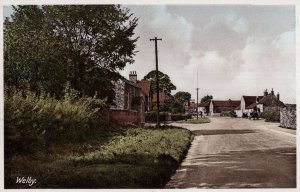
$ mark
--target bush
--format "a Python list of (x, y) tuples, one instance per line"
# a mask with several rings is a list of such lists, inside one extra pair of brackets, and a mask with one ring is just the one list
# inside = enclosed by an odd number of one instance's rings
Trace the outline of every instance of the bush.
[(230, 117), (231, 116), (230, 111), (222, 111), (220, 115), (221, 116)]
[(100, 131), (98, 126), (105, 123), (104, 119), (101, 119), (100, 110), (105, 107), (105, 102), (98, 99), (85, 97), (74, 101), (70, 99), (66, 98), (59, 100), (54, 99), (49, 96), (43, 95), (38, 96), (33, 93), (28, 91), (24, 92), (18, 92), (14, 91), (9, 94), (5, 94), (5, 139), (6, 149), (10, 152), (17, 151), (25, 153), (43, 146), (47, 146), (52, 143), (73, 142), (79, 142), (91, 137), (96, 137), (95, 132)]
[(181, 114), (171, 114), (171, 120), (173, 121), (177, 121), (189, 119), (191, 118), (191, 115)]
[[(153, 112), (146, 112), (145, 115), (145, 121), (148, 122), (156, 122), (157, 120), (157, 115), (155, 111), (151, 111)], [(165, 112), (160, 112), (159, 117), (161, 122), (162, 121), (168, 121), (169, 119), (169, 115), (170, 117), (169, 113)]]
[(260, 115), (260, 117), (265, 119), (266, 122), (280, 122), (280, 112), (278, 111), (273, 112), (271, 111), (264, 111), (266, 112), (262, 112)]

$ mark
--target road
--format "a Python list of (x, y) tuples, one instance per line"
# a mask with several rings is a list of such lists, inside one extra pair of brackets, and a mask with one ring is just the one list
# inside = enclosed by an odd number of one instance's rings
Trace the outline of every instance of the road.
[(205, 124), (174, 124), (172, 125), (184, 127), (192, 131), (195, 136), (186, 158), (175, 174), (167, 184), (166, 188), (296, 188), (296, 131), (278, 127), (278, 123), (267, 123), (262, 120), (255, 121), (247, 119), (220, 117), (211, 118), (211, 123)]

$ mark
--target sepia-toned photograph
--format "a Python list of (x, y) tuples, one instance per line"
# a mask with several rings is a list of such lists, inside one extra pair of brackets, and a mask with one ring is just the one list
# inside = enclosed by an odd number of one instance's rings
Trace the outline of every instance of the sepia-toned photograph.
[(142, 1), (138, 4), (97, 3), (91, 4), (87, 1), (61, 4), (15, 3), (1, 5), (3, 9), (3, 85), (4, 159), (4, 189), (216, 189), (277, 189), (297, 189), (296, 166), (296, 78), (296, 4), (207, 4), (176, 3), (150, 4)]

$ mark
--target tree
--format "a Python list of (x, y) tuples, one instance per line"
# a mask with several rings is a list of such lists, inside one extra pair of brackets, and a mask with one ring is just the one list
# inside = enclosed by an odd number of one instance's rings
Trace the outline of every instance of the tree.
[[(172, 90), (176, 90), (176, 86), (171, 82), (170, 78), (167, 74), (161, 73), (163, 72), (158, 71), (159, 85), (159, 91), (163, 91), (168, 94), (170, 95)], [(152, 94), (153, 93), (156, 93), (156, 71), (154, 70), (152, 71), (151, 71), (142, 79), (145, 81), (149, 81), (151, 85), (150, 85)]]
[[(5, 26), (5, 81), (6, 85), (21, 88), (28, 85), (34, 90), (38, 90), (40, 86), (44, 87), (46, 91), (55, 94), (61, 94), (63, 90), (63, 85), (69, 82), (72, 88), (79, 91), (81, 95), (87, 95), (92, 96), (97, 93), (99, 98), (109, 97), (111, 101), (113, 97), (113, 89), (112, 80), (119, 78), (118, 70), (124, 69), (125, 65), (133, 63), (133, 56), (135, 52), (137, 37), (134, 38), (134, 30), (137, 25), (137, 18), (133, 17), (129, 10), (118, 5), (46, 5), (44, 6), (22, 6), (14, 7), (15, 12), (12, 17), (12, 21), (6, 21)], [(18, 74), (18, 78), (12, 76)]]
[(188, 106), (189, 104), (189, 102), (191, 98), (191, 94), (187, 92), (180, 91), (178, 92), (174, 95), (174, 97), (175, 101), (179, 103), (183, 103), (188, 102)]
[(201, 99), (201, 103), (203, 103), (209, 101), (213, 99), (213, 96), (211, 95), (207, 95), (205, 96)]

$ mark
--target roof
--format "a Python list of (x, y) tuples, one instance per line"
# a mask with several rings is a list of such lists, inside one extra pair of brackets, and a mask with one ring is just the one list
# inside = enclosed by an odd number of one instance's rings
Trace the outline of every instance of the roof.
[(198, 106), (201, 107), (208, 107), (210, 105), (210, 101), (205, 101), (207, 102), (199, 103)]
[(234, 109), (236, 110), (241, 110), (241, 106), (239, 104), (239, 106)]
[(233, 107), (235, 108), (239, 106), (240, 104), (240, 100), (212, 100), (213, 106), (216, 107)]
[[(160, 102), (164, 102), (165, 100), (169, 98), (167, 94), (166, 93), (161, 91), (160, 93), (159, 91), (159, 100)], [(155, 92), (152, 96), (152, 102), (156, 102), (157, 100), (157, 95)]]
[(142, 90), (142, 92), (143, 92), (145, 96), (149, 96), (150, 94), (150, 89), (151, 83), (146, 81), (138, 81), (137, 84)]
[(245, 103), (245, 108), (248, 109), (252, 109), (257, 105), (253, 105), (257, 103), (257, 98), (259, 102), (264, 96), (243, 96)]
[(136, 88), (140, 88), (139, 89), (141, 88), (135, 83), (129, 80), (124, 77), (121, 76), (120, 79), (125, 82), (125, 84), (131, 85), (132, 86)]
[(254, 109), (257, 105), (257, 103), (252, 103), (252, 104), (246, 107), (246, 109)]
[(272, 95), (266, 95), (268, 96), (264, 96), (259, 102), (259, 104), (262, 104), (266, 106), (274, 106), (285, 107), (284, 103), (277, 99), (276, 96)]

